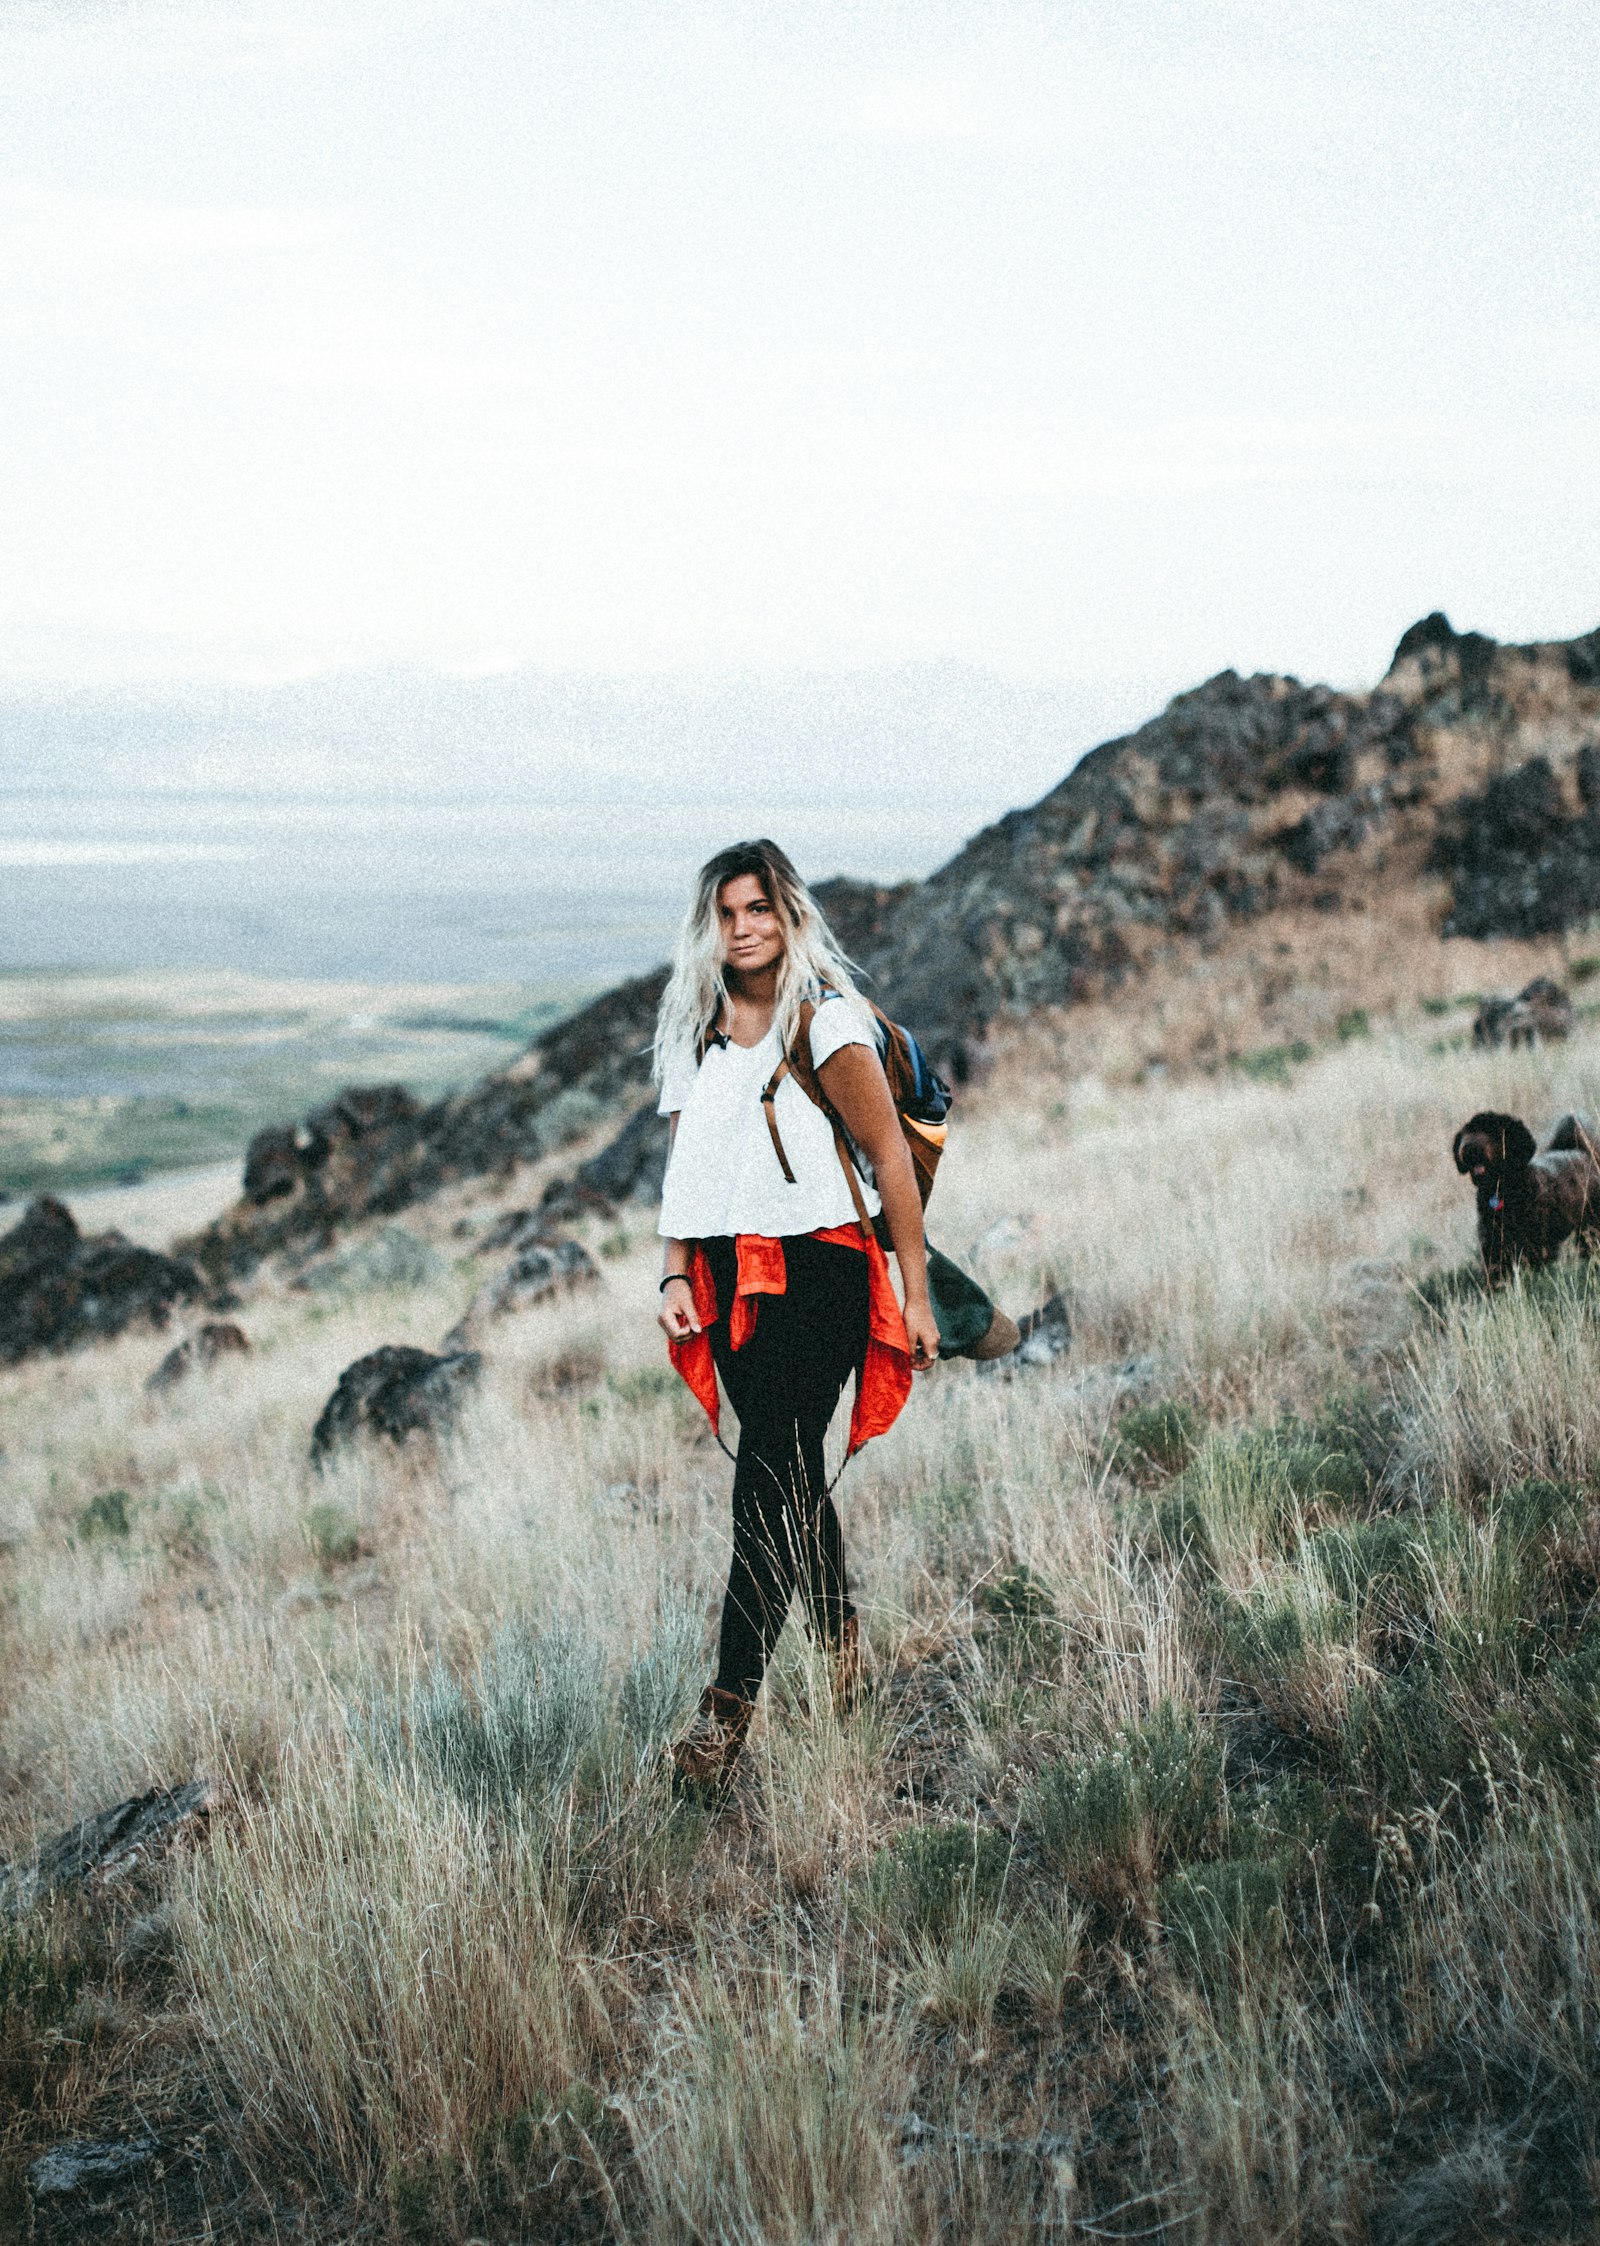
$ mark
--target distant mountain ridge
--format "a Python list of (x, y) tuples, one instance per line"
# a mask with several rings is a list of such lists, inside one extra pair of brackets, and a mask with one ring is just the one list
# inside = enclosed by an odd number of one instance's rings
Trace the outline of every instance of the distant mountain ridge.
[[(882, 1005), (915, 1026), (932, 1053), (960, 1077), (973, 1071), (1003, 1023), (1105, 995), (1152, 966), (1213, 942), (1230, 925), (1282, 912), (1380, 911), (1399, 889), (1428, 892), (1440, 933), (1524, 936), (1556, 932), (1600, 910), (1600, 630), (1570, 641), (1504, 646), (1433, 614), (1407, 630), (1377, 687), (1355, 694), (1275, 675), (1222, 674), (1174, 700), (1151, 722), (1090, 752), (1041, 801), (1003, 816), (927, 879), (886, 888), (843, 879), (816, 885), (819, 898)], [(548, 1150), (582, 1116), (594, 1121), (643, 1089), (664, 968), (617, 987), (539, 1036), (515, 1063), (459, 1096), (422, 1109), (396, 1089), (345, 1095), (298, 1127), (261, 1135), (246, 1170), (246, 1200), (186, 1247), (215, 1274), (246, 1269), (268, 1252), (319, 1246), (346, 1222), (399, 1209), (453, 1178), (499, 1170)]]

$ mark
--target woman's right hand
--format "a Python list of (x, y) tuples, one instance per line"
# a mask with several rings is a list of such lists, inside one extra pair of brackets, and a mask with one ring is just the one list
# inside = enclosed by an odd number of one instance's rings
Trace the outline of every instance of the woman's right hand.
[(670, 1342), (681, 1342), (702, 1330), (694, 1309), (692, 1289), (687, 1274), (674, 1274), (662, 1289), (658, 1322)]

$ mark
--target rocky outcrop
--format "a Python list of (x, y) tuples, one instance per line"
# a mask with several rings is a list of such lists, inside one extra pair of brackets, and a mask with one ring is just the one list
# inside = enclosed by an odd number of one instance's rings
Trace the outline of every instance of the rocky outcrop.
[(85, 1818), (41, 1846), (31, 1860), (17, 1866), (0, 1866), (0, 1912), (16, 1912), (30, 1907), (49, 1891), (117, 1880), (165, 1851), (181, 1833), (196, 1831), (209, 1816), (215, 1801), (215, 1789), (210, 1780), (198, 1779), (173, 1787), (156, 1788)]
[(1574, 1017), (1572, 1003), (1566, 991), (1549, 977), (1535, 977), (1514, 996), (1491, 996), (1480, 1004), (1473, 1023), (1472, 1042), (1476, 1048), (1533, 1047), (1543, 1042), (1564, 1040), (1570, 1035)]
[(187, 1379), (194, 1370), (210, 1371), (223, 1357), (249, 1353), (251, 1344), (243, 1330), (232, 1321), (211, 1321), (202, 1325), (197, 1333), (187, 1337), (170, 1350), (145, 1383), (151, 1393), (163, 1393)]
[(355, 1088), (308, 1116), (296, 1131), (278, 1128), (257, 1135), (246, 1156), (244, 1197), (229, 1212), (180, 1246), (216, 1280), (247, 1276), (265, 1257), (282, 1252), (299, 1257), (329, 1249), (342, 1229), (374, 1217), (391, 1215), (460, 1178), (509, 1174), (518, 1162), (536, 1160), (604, 1116), (618, 1099), (648, 1081), (648, 1052), (665, 969), (606, 994), (538, 1037), (516, 1063), (470, 1090), (423, 1108), (399, 1086)]
[(193, 1265), (135, 1245), (115, 1230), (83, 1238), (69, 1210), (60, 1201), (45, 1196), (30, 1204), (19, 1223), (0, 1239), (0, 1363), (15, 1363), (35, 1353), (63, 1350), (84, 1339), (115, 1336), (139, 1321), (163, 1328), (176, 1305), (197, 1300), (206, 1290)]
[(386, 1345), (348, 1366), (316, 1422), (311, 1441), (311, 1461), (320, 1467), (335, 1450), (365, 1430), (400, 1444), (415, 1433), (438, 1437), (452, 1431), (463, 1403), (482, 1371), (482, 1357), (474, 1350), (457, 1350), (438, 1355), (410, 1346)]
[(1176, 701), (1138, 733), (1093, 750), (1039, 804), (1008, 814), (886, 914), (878, 959), (881, 1003), (914, 1025), (935, 1056), (963, 1075), (995, 1019), (1098, 995), (1135, 972), (1155, 941), (1208, 938), (1226, 923), (1309, 897), (1327, 859), (1363, 841), (1396, 794), (1410, 788), (1415, 749), (1412, 712), (1395, 694), (1350, 695), (1288, 679), (1224, 674)]
[(640, 1107), (600, 1153), (580, 1166), (575, 1177), (578, 1187), (613, 1204), (652, 1204), (660, 1201), (668, 1154), (667, 1121), (658, 1114), (653, 1098)]
[(1570, 773), (1559, 774), (1545, 754), (1534, 755), (1449, 808), (1442, 822), (1431, 862), (1451, 879), (1452, 903), (1443, 932), (1474, 937), (1501, 935), (1528, 937), (1558, 933), (1600, 910), (1600, 747), (1585, 744), (1576, 754)]
[(1222, 675), (1174, 702), (1140, 731), (1091, 751), (1041, 803), (1010, 814), (885, 912), (874, 952), (881, 1002), (917, 1027), (933, 1054), (961, 1073), (1003, 1018), (1105, 994), (1155, 958), (1206, 944), (1226, 926), (1285, 908), (1381, 911), (1397, 885), (1447, 878), (1454, 894), (1439, 916), (1446, 934), (1551, 933), (1600, 908), (1600, 637), (1507, 647), (1433, 614), (1403, 635), (1385, 678), (1369, 693), (1344, 693), (1282, 677)]

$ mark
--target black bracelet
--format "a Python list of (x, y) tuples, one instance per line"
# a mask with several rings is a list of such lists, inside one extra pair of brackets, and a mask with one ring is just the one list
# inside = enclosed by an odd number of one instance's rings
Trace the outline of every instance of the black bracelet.
[(668, 1273), (659, 1283), (658, 1293), (663, 1292), (667, 1285), (679, 1280), (692, 1284), (690, 1276), (687, 1272)]

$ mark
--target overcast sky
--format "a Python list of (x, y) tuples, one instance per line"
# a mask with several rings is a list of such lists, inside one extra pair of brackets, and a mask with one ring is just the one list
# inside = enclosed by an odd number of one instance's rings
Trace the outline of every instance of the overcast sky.
[(370, 667), (721, 675), (959, 662), (1130, 716), (1226, 664), (1369, 682), (1404, 625), (1433, 606), (1504, 638), (1566, 635), (1600, 623), (1600, 13), (1590, 0), (1097, 0), (706, 4), (690, 0), (5, 1), (0, 10), (0, 681), (31, 689), (176, 679), (272, 681)]

